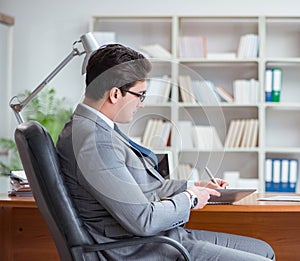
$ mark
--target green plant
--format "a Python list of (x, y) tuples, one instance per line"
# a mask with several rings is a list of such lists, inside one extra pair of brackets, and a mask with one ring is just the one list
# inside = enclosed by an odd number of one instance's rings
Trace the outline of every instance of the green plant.
[[(55, 90), (46, 88), (34, 99), (28, 105), (24, 110), (23, 115), (26, 121), (30, 120), (34, 120), (39, 122), (47, 129), (55, 144), (56, 144), (59, 134), (63, 127), (70, 117), (72, 113), (72, 109), (66, 104), (68, 104), (65, 98), (57, 98), (55, 95)], [(10, 139), (0, 138), (0, 150), (8, 155), (5, 161), (0, 161), (0, 174), (7, 174), (12, 170), (21, 169), (22, 167), (18, 154), (16, 146), (14, 141)], [(29, 90), (24, 92), (26, 93), (19, 95), (19, 97), (25, 96), (26, 98), (29, 94)]]
[(0, 174), (2, 174), (6, 175), (12, 170), (18, 170), (22, 168), (21, 166), (22, 166), (19, 158), (15, 142), (14, 141), (10, 139), (0, 138), (0, 150), (2, 153), (2, 154), (6, 156), (6, 160), (4, 161), (0, 161)]
[(67, 102), (65, 98), (61, 98), (59, 99), (55, 97), (55, 89), (44, 89), (37, 98), (33, 99), (28, 105), (24, 111), (25, 118), (28, 122), (28, 120), (34, 120), (40, 122), (49, 132), (55, 144), (57, 143), (58, 136), (64, 125), (68, 120), (72, 113), (72, 109), (66, 106)]

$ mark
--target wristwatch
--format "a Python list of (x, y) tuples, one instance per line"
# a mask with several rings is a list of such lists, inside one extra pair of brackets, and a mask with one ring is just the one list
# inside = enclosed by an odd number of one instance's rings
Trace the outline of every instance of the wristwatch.
[(185, 192), (187, 192), (190, 198), (191, 208), (191, 209), (193, 208), (197, 205), (198, 201), (198, 197), (190, 190), (185, 190)]

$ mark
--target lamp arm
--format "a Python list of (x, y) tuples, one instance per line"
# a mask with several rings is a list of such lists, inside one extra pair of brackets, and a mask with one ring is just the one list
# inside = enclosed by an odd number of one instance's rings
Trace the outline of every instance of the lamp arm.
[(79, 56), (84, 53), (77, 50), (79, 49), (73, 48), (72, 52), (48, 75), (24, 100), (18, 103), (13, 103), (13, 101), (15, 97), (12, 98), (9, 105), (10, 105), (11, 109), (13, 110), (19, 124), (23, 122), (25, 122), (20, 114), (20, 113), (30, 102), (55, 76), (71, 61), (73, 57), (77, 56), (78, 55)]

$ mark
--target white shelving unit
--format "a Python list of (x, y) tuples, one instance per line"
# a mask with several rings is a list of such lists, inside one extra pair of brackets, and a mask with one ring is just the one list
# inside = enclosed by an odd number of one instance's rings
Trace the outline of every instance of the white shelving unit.
[[(159, 44), (171, 53), (171, 58), (167, 59), (153, 60), (153, 70), (150, 77), (161, 77), (168, 74), (172, 80), (170, 103), (148, 105), (138, 113), (135, 121), (124, 129), (132, 136), (142, 136), (147, 120), (154, 116), (170, 120), (173, 124), (169, 149), (173, 151), (175, 164), (189, 163), (196, 167), (202, 172), (205, 166), (209, 166), (216, 176), (221, 177), (225, 171), (239, 171), (241, 178), (251, 178), (259, 180), (258, 191), (264, 191), (265, 181), (265, 159), (269, 157), (296, 158), (300, 161), (300, 116), (300, 90), (299, 86), (300, 76), (300, 17), (272, 16), (188, 16), (184, 15), (168, 16), (158, 16), (154, 15), (142, 16), (120, 16), (106, 15), (92, 17), (90, 23), (90, 31), (110, 31), (116, 33), (116, 41), (137, 50), (143, 45)], [(210, 125), (215, 127), (222, 143), (224, 144), (230, 121), (236, 119), (249, 119), (257, 118), (259, 123), (258, 140), (257, 146), (253, 148), (229, 148), (209, 150), (189, 149), (180, 149), (180, 135), (175, 127), (179, 121), (191, 121), (195, 124)], [(220, 103), (202, 105), (198, 103), (192, 104), (182, 102), (178, 86), (178, 75), (189, 74), (193, 77), (212, 81), (217, 85), (221, 85), (228, 93), (233, 94), (233, 82), (238, 79), (253, 79), (258, 80), (260, 85), (259, 100), (254, 104)], [(237, 53), (241, 36), (246, 34), (257, 34), (259, 39), (258, 56), (254, 58), (219, 57), (214, 55), (213, 58), (197, 57), (182, 58), (179, 54), (180, 38), (185, 37), (192, 37), (205, 36), (207, 53)], [(277, 103), (265, 102), (264, 91), (264, 78), (265, 68), (280, 67), (283, 73), (281, 102)]]

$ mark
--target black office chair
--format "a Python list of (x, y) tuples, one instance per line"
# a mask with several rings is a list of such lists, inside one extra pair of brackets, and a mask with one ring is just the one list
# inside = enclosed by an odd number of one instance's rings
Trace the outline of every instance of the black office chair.
[(185, 260), (191, 260), (189, 253), (181, 244), (174, 240), (164, 236), (139, 237), (123, 240), (99, 244), (95, 244), (82, 222), (76, 210), (65, 186), (60, 171), (59, 162), (53, 142), (49, 134), (45, 128), (37, 122), (31, 121), (20, 124), (15, 131), (15, 139), (22, 163), (38, 207), (42, 214), (48, 226), (53, 238), (61, 260), (65, 261), (72, 260), (100, 260), (96, 252), (115, 248), (119, 248), (132, 245), (152, 243), (165, 243), (173, 246), (181, 253)]

